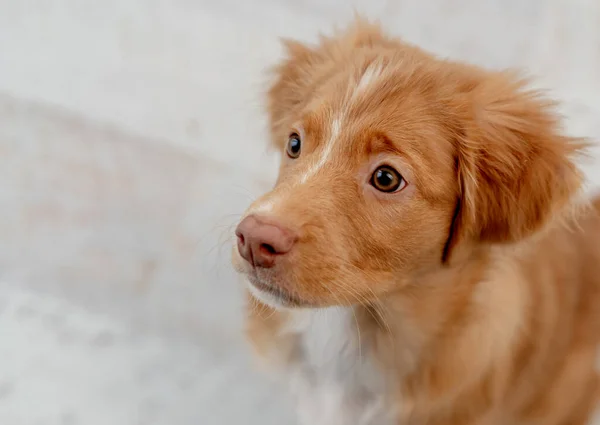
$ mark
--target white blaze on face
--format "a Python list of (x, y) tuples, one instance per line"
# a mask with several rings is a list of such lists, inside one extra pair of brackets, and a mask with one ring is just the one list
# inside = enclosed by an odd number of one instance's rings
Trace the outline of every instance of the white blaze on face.
[(329, 137), (324, 145), (317, 161), (313, 163), (305, 173), (301, 176), (300, 180), (300, 184), (306, 183), (308, 179), (319, 171), (326, 163), (331, 155), (332, 150), (335, 143), (339, 138), (341, 132), (342, 124), (342, 117), (338, 117), (333, 120), (331, 125)]
[(382, 75), (383, 71), (383, 65), (379, 62), (374, 62), (366, 69), (359, 81), (352, 95), (351, 99), (354, 100), (359, 95), (363, 93), (372, 85), (379, 80)]
[[(379, 62), (375, 62), (370, 64), (358, 80), (355, 80), (350, 83), (349, 90), (343, 103), (341, 111), (337, 111), (337, 115), (333, 114), (333, 118), (330, 122), (328, 136), (321, 148), (316, 160), (309, 164), (307, 169), (300, 177), (296, 184), (304, 184), (328, 163), (334, 150), (335, 144), (339, 141), (343, 126), (348, 124), (347, 117), (349, 116), (348, 112), (353, 104), (359, 100), (359, 96), (364, 95), (381, 77), (384, 71), (383, 65)], [(268, 214), (273, 213), (277, 203), (282, 199), (269, 198), (256, 204), (248, 213)]]
[(353, 103), (357, 101), (359, 96), (367, 91), (369, 87), (376, 83), (383, 73), (383, 65), (379, 62), (374, 62), (367, 68), (360, 78), (343, 103), (342, 112), (337, 115), (331, 122), (329, 136), (323, 147), (318, 159), (310, 165), (308, 169), (301, 177), (299, 183), (302, 184), (306, 183), (310, 177), (314, 176), (328, 161), (331, 156), (335, 143), (338, 141), (344, 124), (347, 119), (349, 110)]

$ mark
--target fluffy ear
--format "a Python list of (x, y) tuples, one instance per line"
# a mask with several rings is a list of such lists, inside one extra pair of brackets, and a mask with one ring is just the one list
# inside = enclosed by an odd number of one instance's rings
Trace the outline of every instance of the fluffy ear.
[(478, 84), (472, 91), (469, 102), (470, 115), (458, 140), (457, 164), (460, 187), (460, 198), (450, 244), (455, 244), (458, 238), (467, 238), (472, 241), (488, 243), (504, 243), (515, 242), (536, 232), (556, 213), (566, 206), (581, 186), (582, 178), (573, 157), (585, 147), (583, 141), (567, 137), (560, 133), (557, 117), (553, 113), (553, 103), (545, 99), (538, 93), (526, 90), (524, 81), (515, 79), (508, 75), (501, 75)]
[(304, 44), (284, 38), (282, 42), (285, 50), (285, 56), (281, 63), (273, 69), (274, 80), (267, 94), (267, 106), (271, 127), (271, 131), (275, 140), (281, 139), (283, 144), (284, 136), (282, 132), (288, 131), (286, 120), (294, 110), (300, 107), (307, 97), (307, 91), (314, 80), (315, 69), (322, 61), (319, 53)]
[(350, 56), (357, 48), (368, 47), (378, 44), (383, 45), (390, 42), (382, 33), (378, 25), (357, 17), (354, 22), (347, 28), (331, 37), (321, 36), (318, 44), (314, 46), (308, 46), (299, 42), (287, 39), (282, 40), (285, 56), (281, 63), (273, 69), (274, 77), (267, 96), (267, 103), (272, 133), (274, 140), (283, 142), (286, 138), (290, 123), (286, 121), (309, 100), (313, 91), (330, 76), (335, 66)]

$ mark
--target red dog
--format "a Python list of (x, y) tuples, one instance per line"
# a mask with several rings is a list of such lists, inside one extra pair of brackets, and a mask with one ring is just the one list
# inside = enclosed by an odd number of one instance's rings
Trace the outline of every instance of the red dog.
[(288, 58), (278, 67), (268, 100), (272, 141), (284, 155), (276, 187), (253, 204), (238, 227), (234, 266), (247, 277), (251, 299), (249, 334), (260, 354), (288, 380), (299, 405), (300, 422), (307, 425), (389, 424), (440, 425), (577, 425), (586, 424), (598, 401), (599, 379), (595, 370), (600, 332), (600, 201), (592, 208), (574, 208), (582, 177), (573, 160), (585, 144), (562, 134), (550, 102), (524, 86), (514, 75), (435, 58), (424, 51), (383, 35), (378, 27), (360, 21), (344, 33), (312, 47), (287, 41)]

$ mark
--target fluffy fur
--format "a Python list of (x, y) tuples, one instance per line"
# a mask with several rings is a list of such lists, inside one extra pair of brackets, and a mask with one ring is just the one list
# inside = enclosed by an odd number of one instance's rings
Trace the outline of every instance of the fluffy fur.
[[(377, 26), (359, 20), (345, 31), (311, 46), (286, 40), (287, 58), (277, 67), (268, 100), (273, 145), (284, 154), (276, 186), (252, 205), (247, 213), (275, 222), (299, 234), (297, 244), (271, 268), (253, 267), (234, 250), (234, 266), (247, 277), (250, 287), (248, 333), (260, 355), (285, 378), (297, 400), (302, 424), (526, 425), (580, 425), (586, 423), (598, 402), (599, 380), (595, 366), (600, 336), (600, 201), (573, 214), (582, 179), (574, 160), (585, 144), (562, 134), (551, 103), (512, 73), (491, 71), (438, 58), (398, 40), (386, 37)], [(382, 163), (394, 167), (406, 179), (405, 188), (392, 194), (378, 192), (369, 183), (374, 169)], [(297, 159), (286, 158), (285, 146), (291, 132), (300, 135), (303, 150)]]

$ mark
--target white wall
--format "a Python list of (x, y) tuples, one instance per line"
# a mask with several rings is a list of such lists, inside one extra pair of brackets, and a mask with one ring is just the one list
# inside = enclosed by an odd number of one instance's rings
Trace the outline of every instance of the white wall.
[[(191, 0), (0, 0), (0, 424), (15, 424), (230, 424), (236, 416), (248, 423), (281, 423), (287, 410), (281, 397), (249, 371), (240, 337), (239, 287), (228, 265), (227, 235), (248, 201), (271, 183), (276, 159), (266, 152), (261, 96), (265, 81), (264, 71), (279, 57), (278, 35), (314, 41), (318, 31), (330, 31), (333, 23), (344, 24), (352, 15), (350, 4), (383, 22), (390, 31), (445, 56), (469, 60), (490, 67), (524, 67), (561, 100), (570, 132), (600, 139), (600, 3), (596, 0), (382, 0), (345, 2), (341, 0), (263, 0), (254, 2)], [(596, 158), (584, 165), (593, 183), (600, 184)]]

